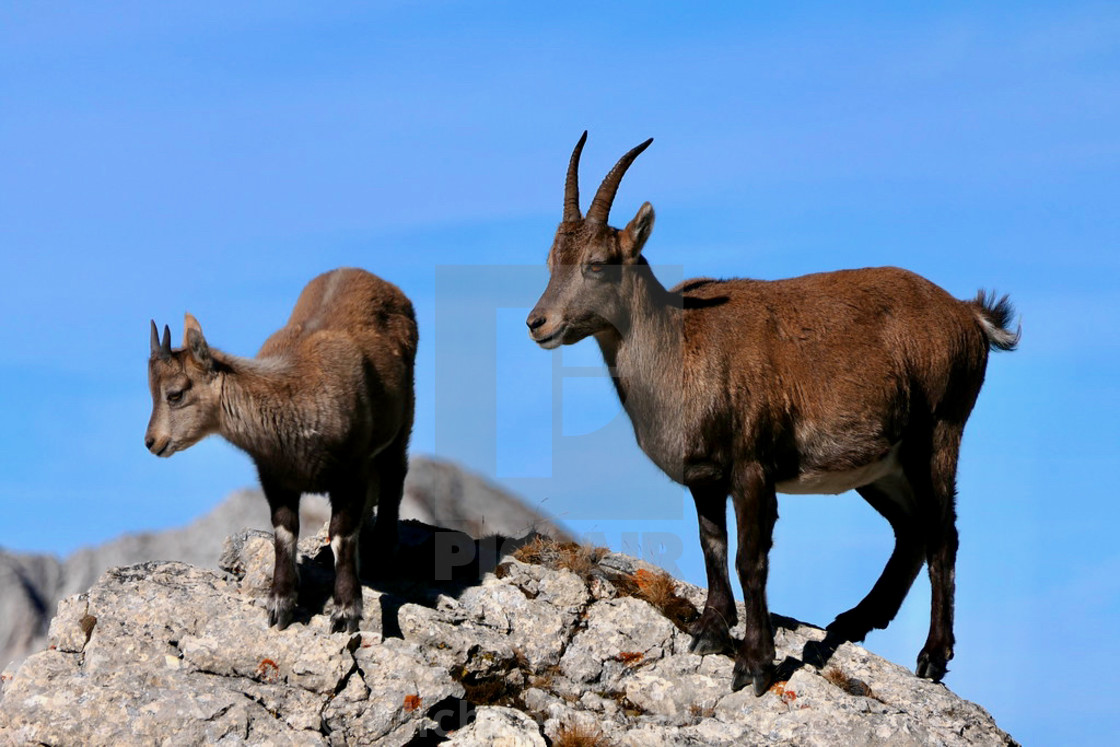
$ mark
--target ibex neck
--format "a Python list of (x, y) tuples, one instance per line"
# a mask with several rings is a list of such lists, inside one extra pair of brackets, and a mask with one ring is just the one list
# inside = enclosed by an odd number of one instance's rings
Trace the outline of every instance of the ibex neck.
[(291, 434), (300, 430), (300, 422), (304, 414), (292, 396), (298, 389), (292, 386), (293, 373), (289, 363), (280, 359), (247, 359), (223, 354), (219, 360), (221, 365), (220, 432), (222, 436), (254, 457), (280, 456)]
[[(621, 399), (632, 419), (638, 414), (631, 407), (638, 404), (634, 398), (645, 401), (664, 388), (661, 382), (668, 377), (679, 382), (683, 346), (683, 316), (681, 295), (667, 290), (656, 278), (648, 266), (638, 267), (627, 285), (628, 296), (624, 308), (624, 316), (616, 327), (596, 337)], [(677, 386), (665, 381), (673, 390)]]

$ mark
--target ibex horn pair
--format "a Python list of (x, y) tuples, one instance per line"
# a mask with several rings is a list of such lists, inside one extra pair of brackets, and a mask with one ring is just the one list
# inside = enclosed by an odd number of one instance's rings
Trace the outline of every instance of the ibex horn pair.
[(170, 358), (172, 352), (169, 326), (165, 325), (163, 333), (162, 342), (160, 340), (157, 326), (153, 319), (151, 321), (151, 357), (163, 360)]
[[(636, 157), (652, 143), (652, 137), (623, 155), (603, 180), (590, 206), (586, 218), (588, 222), (605, 224), (622, 178)], [(569, 164), (566, 181), (563, 220), (567, 222), (578, 221), (584, 219), (580, 212), (578, 178), (579, 160), (588, 135), (585, 130), (573, 151)]]

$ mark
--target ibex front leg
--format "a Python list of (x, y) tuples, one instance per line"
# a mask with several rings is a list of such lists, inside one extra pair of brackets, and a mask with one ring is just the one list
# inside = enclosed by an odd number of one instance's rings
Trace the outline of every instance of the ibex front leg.
[(707, 577), (708, 595), (701, 617), (693, 623), (689, 631), (693, 637), (690, 650), (697, 654), (729, 653), (734, 649), (729, 630), (738, 620), (728, 573), (728, 541), (726, 524), (727, 502), (727, 488), (723, 485), (704, 485), (691, 487), (698, 515), (701, 545), (704, 557)]
[(736, 564), (743, 590), (745, 606), (745, 637), (736, 655), (732, 689), (738, 690), (752, 683), (755, 696), (765, 693), (773, 681), (775, 651), (773, 633), (766, 598), (766, 587), (768, 572), (768, 556), (772, 543), (773, 528), (777, 518), (777, 503), (774, 485), (757, 463), (737, 467), (733, 476), (732, 493), (738, 528), (738, 548)]
[(262, 479), (270, 506), (272, 523), (274, 528), (274, 546), (275, 554), (272, 586), (267, 605), (269, 625), (284, 631), (292, 622), (298, 593), (299, 579), (297, 564), (297, 543), (300, 529), (299, 510), (300, 493), (270, 486)]

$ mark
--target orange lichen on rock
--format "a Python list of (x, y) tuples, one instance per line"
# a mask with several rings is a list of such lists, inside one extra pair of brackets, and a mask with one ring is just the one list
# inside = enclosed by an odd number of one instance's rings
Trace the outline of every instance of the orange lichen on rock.
[(769, 691), (777, 695), (782, 702), (787, 705), (791, 705), (796, 701), (798, 696), (794, 690), (790, 689), (786, 689), (787, 681), (781, 681), (775, 683), (770, 687)]
[(642, 661), (645, 655), (641, 652), (625, 651), (617, 654), (614, 659), (622, 663), (628, 665), (634, 665)]
[(269, 658), (265, 658), (259, 663), (256, 671), (258, 676), (263, 682), (274, 683), (278, 682), (280, 678), (279, 673), (279, 668), (276, 662)]

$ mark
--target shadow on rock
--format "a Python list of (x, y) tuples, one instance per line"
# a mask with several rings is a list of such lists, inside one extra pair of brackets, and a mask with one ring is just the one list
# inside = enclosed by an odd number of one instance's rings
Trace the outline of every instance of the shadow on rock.
[(802, 652), (802, 658), (804, 663), (814, 667), (819, 670), (824, 669), (837, 651), (843, 644), (851, 642), (849, 638), (839, 634), (834, 631), (826, 629), (826, 636), (820, 640), (810, 640), (805, 643)]
[[(537, 536), (534, 532), (518, 539), (494, 535), (477, 539), (464, 532), (440, 527), (413, 520), (398, 523), (399, 543), (396, 553), (390, 558), (379, 562), (362, 564), (361, 579), (364, 586), (380, 594), (382, 637), (402, 637), (396, 613), (407, 603), (433, 608), (440, 597), (459, 598), (467, 588), (478, 585), (486, 574), (494, 570), (503, 557), (532, 541)], [(325, 613), (331, 600), (335, 576), (333, 554), (324, 528), (319, 534), (301, 542), (299, 559), (300, 589), (293, 622), (308, 624), (314, 616)], [(266, 532), (247, 530), (231, 540), (234, 546), (227, 548), (220, 566), (236, 575), (244, 576), (247, 570), (235, 560), (242, 554), (241, 548), (253, 538), (264, 537), (271, 543), (271, 535)]]

